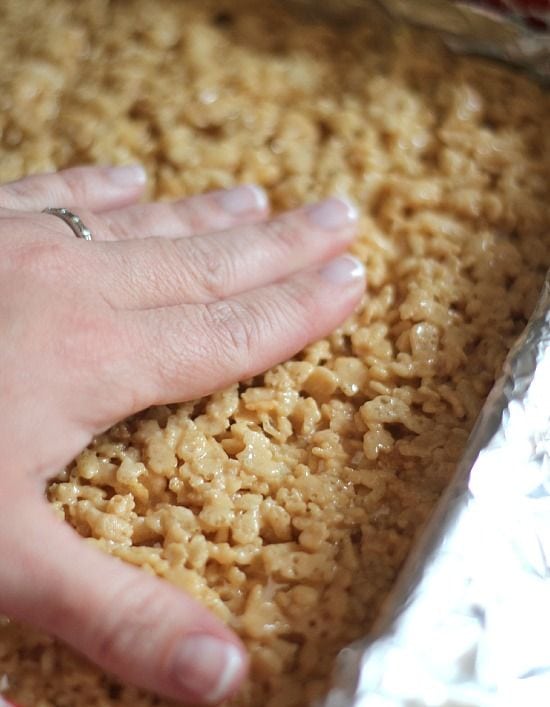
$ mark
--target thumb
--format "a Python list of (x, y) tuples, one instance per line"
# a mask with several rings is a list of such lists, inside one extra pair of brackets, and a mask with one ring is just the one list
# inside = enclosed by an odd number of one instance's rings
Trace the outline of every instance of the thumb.
[(246, 672), (247, 660), (242, 646), (235, 635), (196, 601), (168, 583), (104, 554), (88, 545), (69, 526), (55, 518), (45, 502), (28, 503), (16, 510), (17, 523), (4, 517), (0, 543), (8, 560), (0, 570), (0, 611), (16, 619), (30, 623), (64, 640), (100, 666), (123, 680), (175, 699), (204, 704), (216, 704), (235, 690)]

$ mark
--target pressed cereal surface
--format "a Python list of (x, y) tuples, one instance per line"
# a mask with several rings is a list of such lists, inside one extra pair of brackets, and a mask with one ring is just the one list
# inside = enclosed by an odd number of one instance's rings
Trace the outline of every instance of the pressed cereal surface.
[[(369, 289), (361, 307), (341, 329), (266, 374), (201, 400), (150, 410), (120, 424), (94, 441), (47, 489), (54, 510), (101, 549), (158, 575), (198, 597), (240, 633), (252, 655), (252, 677), (233, 703), (241, 707), (303, 707), (322, 692), (338, 649), (368, 631), (412, 543), (452, 474), (472, 426), (508, 350), (532, 310), (549, 257), (550, 100), (531, 80), (486, 60), (453, 57), (426, 33), (392, 26), (375, 10), (351, 27), (333, 28), (286, 12), (283, 3), (212, 0), (85, 0), (0, 0), (0, 177), (4, 182), (28, 173), (80, 163), (145, 162), (151, 178), (151, 198), (170, 198), (254, 180), (266, 187), (277, 211), (336, 192), (351, 195), (361, 210), (360, 236), (353, 251), (368, 264)], [(0, 689), (27, 707), (146, 707), (169, 703), (116, 682), (55, 641), (5, 621), (0, 624)]]

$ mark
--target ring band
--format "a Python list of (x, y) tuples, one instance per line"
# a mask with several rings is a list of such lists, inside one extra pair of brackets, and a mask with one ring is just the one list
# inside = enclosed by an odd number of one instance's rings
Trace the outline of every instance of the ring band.
[(71, 229), (76, 237), (84, 240), (91, 241), (92, 239), (92, 232), (83, 223), (79, 216), (65, 208), (56, 208), (50, 207), (45, 209), (41, 212), (56, 216), (63, 220)]

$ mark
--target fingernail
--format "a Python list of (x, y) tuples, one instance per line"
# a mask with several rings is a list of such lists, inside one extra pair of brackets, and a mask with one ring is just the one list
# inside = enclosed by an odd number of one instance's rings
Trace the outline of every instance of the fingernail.
[(144, 185), (147, 180), (147, 175), (145, 169), (140, 165), (126, 165), (124, 166), (106, 168), (106, 175), (111, 182), (117, 186), (122, 187), (132, 187)]
[(262, 188), (255, 185), (243, 185), (232, 189), (217, 193), (218, 201), (222, 209), (232, 214), (238, 215), (250, 212), (264, 210), (268, 205), (268, 199), (266, 193)]
[(352, 202), (342, 198), (334, 197), (314, 205), (307, 208), (307, 213), (311, 222), (316, 226), (326, 230), (336, 230), (347, 226), (357, 221), (358, 215), (357, 209)]
[(331, 261), (319, 271), (321, 277), (334, 285), (342, 285), (365, 278), (365, 268), (362, 262), (350, 255), (345, 255)]
[(228, 692), (243, 669), (243, 659), (241, 653), (236, 646), (209, 635), (193, 635), (183, 640), (179, 646), (175, 658), (176, 678), (182, 689), (193, 698), (213, 704), (218, 703)]

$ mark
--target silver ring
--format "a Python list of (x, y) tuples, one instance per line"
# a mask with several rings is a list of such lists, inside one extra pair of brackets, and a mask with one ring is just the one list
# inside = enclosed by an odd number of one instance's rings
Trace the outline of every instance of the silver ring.
[(83, 223), (79, 216), (65, 208), (56, 208), (50, 207), (45, 209), (41, 212), (56, 216), (63, 220), (71, 229), (76, 237), (89, 241), (92, 241), (92, 232)]

